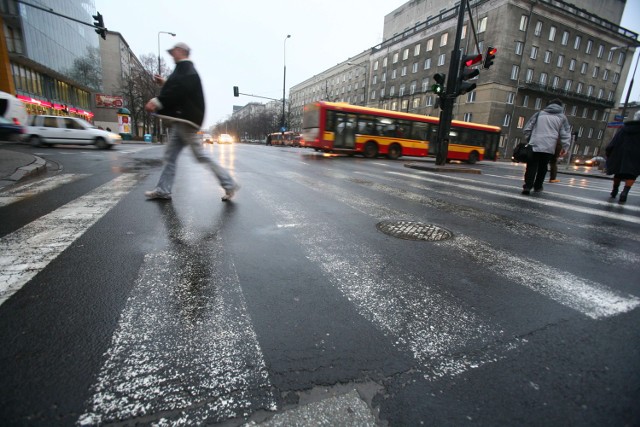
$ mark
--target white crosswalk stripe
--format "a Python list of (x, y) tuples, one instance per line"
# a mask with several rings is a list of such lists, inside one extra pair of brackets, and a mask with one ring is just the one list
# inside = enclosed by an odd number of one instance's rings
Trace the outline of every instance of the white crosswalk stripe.
[(88, 176), (85, 174), (61, 174), (38, 181), (13, 188), (0, 194), (0, 207), (6, 206), (32, 196), (46, 192)]
[(138, 181), (138, 177), (134, 174), (123, 174), (109, 182), (44, 216), (16, 231), (0, 239), (0, 305), (9, 298), (44, 268), (113, 207), (129, 192)]

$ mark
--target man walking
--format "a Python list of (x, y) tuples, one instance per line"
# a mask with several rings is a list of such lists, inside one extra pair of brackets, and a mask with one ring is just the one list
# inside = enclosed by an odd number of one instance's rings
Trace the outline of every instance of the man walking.
[(239, 187), (227, 171), (204, 153), (197, 132), (200, 128), (204, 119), (205, 101), (200, 78), (192, 62), (189, 58), (190, 49), (187, 44), (180, 42), (168, 50), (176, 65), (175, 69), (166, 81), (159, 75), (154, 76), (156, 83), (163, 85), (159, 96), (148, 101), (145, 107), (145, 111), (157, 113), (161, 117), (172, 122), (169, 139), (165, 149), (163, 170), (155, 190), (145, 192), (145, 196), (149, 199), (171, 199), (171, 191), (175, 176), (177, 158), (183, 148), (188, 145), (200, 163), (206, 163), (216, 176), (225, 192), (221, 200), (226, 201), (231, 199)]
[(526, 165), (522, 194), (529, 195), (532, 187), (535, 193), (542, 191), (548, 166), (555, 153), (558, 140), (562, 146), (559, 155), (563, 156), (570, 147), (570, 126), (567, 118), (563, 113), (562, 102), (558, 99), (552, 99), (545, 108), (534, 115), (527, 123), (523, 131), (533, 150), (533, 154)]

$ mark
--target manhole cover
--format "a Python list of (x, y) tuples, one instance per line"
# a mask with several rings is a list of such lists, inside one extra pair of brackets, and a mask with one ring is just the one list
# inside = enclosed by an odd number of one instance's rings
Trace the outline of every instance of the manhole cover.
[(376, 224), (377, 229), (382, 232), (393, 237), (409, 240), (439, 241), (448, 239), (452, 237), (452, 233), (446, 229), (430, 224), (425, 224), (417, 222), (407, 221), (383, 221)]

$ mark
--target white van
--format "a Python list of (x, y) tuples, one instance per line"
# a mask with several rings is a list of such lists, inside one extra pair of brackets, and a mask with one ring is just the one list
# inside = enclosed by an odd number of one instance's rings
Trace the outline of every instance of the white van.
[(12, 94), (0, 91), (0, 116), (24, 127), (27, 127), (28, 115), (24, 103), (13, 95)]

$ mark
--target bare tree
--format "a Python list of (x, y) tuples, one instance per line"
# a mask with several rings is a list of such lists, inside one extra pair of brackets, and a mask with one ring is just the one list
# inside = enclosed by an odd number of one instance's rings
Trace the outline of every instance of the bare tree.
[(74, 80), (84, 85), (97, 91), (102, 90), (102, 70), (100, 54), (98, 49), (94, 47), (87, 47), (87, 51), (85, 55), (74, 59), (73, 64), (68, 73)]

